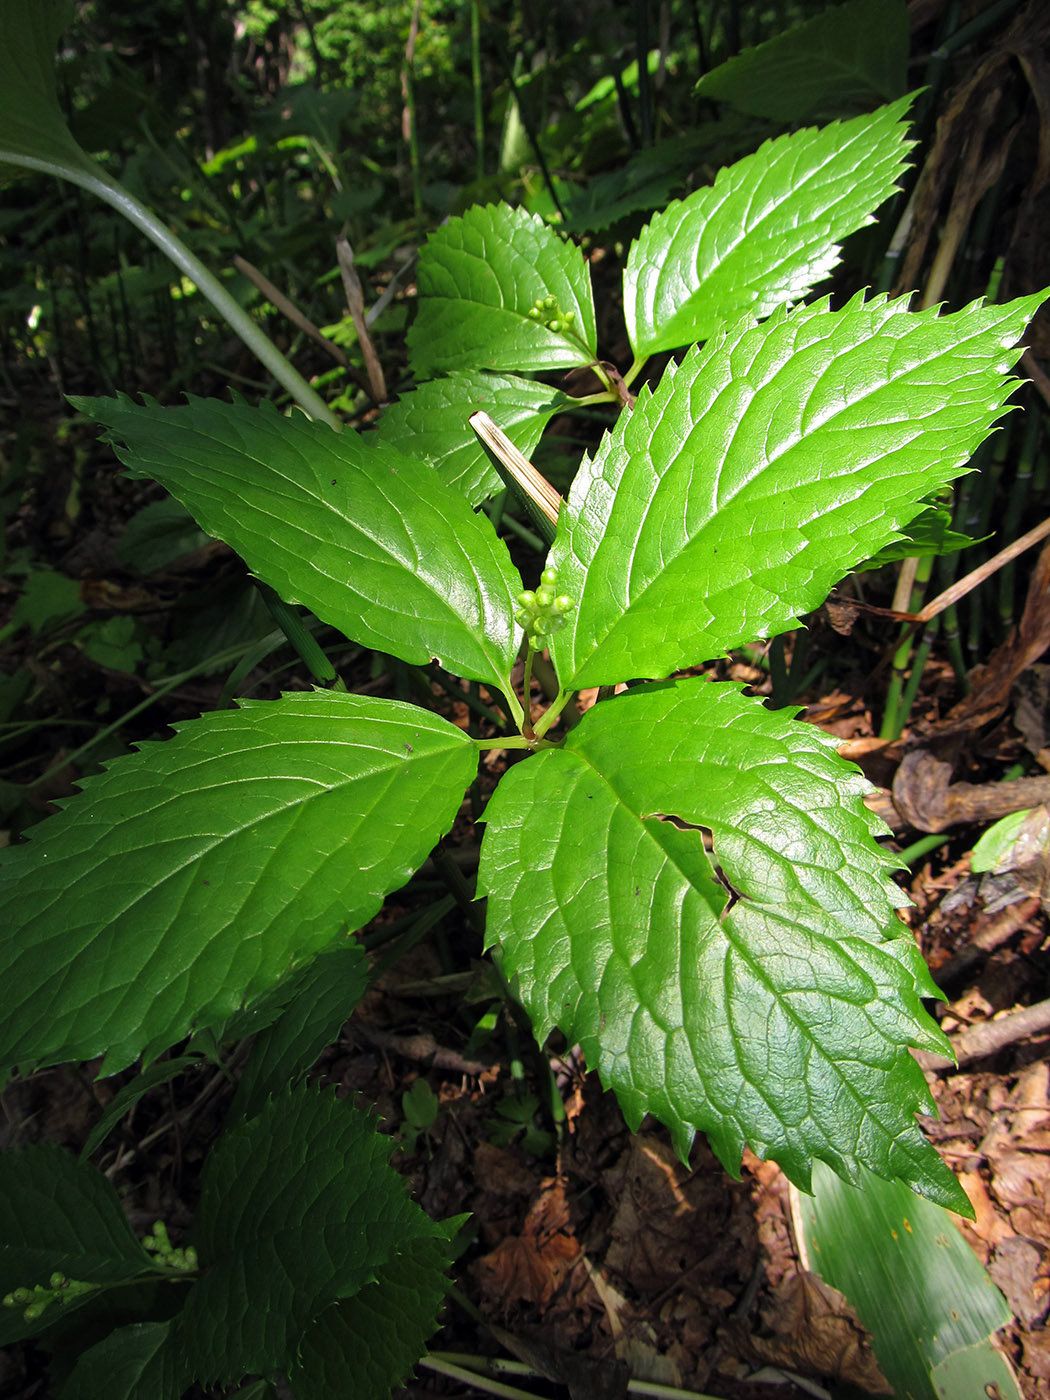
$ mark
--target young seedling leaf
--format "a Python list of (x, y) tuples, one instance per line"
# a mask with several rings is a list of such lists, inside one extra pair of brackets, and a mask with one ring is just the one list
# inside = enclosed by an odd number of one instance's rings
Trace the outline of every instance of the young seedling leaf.
[[(411, 1241), (402, 1254), (377, 1269), (375, 1282), (361, 1289), (356, 1295), (329, 1308), (303, 1336), (300, 1364), (290, 1375), (292, 1391), (301, 1400), (345, 1400), (347, 1375), (354, 1376), (354, 1395), (363, 1400), (386, 1400), (392, 1388), (407, 1379), (434, 1332), (446, 1289), (444, 1274), (451, 1260), (448, 1240), (440, 1236)], [(439, 1229), (451, 1235), (457, 1222), (444, 1222)]]
[(821, 304), (777, 311), (764, 324), (740, 323), (666, 371), (654, 394), (643, 389), (631, 414), (623, 416), (576, 475), (551, 555), (560, 587), (578, 603), (549, 649), (566, 688), (619, 682), (631, 676), (659, 678), (717, 655), (737, 644), (791, 629), (854, 566), (899, 538), (928, 493), (952, 479), (990, 430), (1016, 382), (1005, 375), (1018, 354), (1012, 347), (1045, 294), (1002, 305), (974, 305), (951, 315), (906, 312), (903, 301), (855, 298), (838, 313)]
[(83, 1351), (61, 1389), (61, 1400), (135, 1400), (181, 1400), (193, 1379), (193, 1370), (188, 1358), (174, 1345), (172, 1324), (168, 1321), (148, 1321), (117, 1328), (101, 1341)]
[(222, 1138), (205, 1165), (200, 1207), (193, 1234), (205, 1274), (190, 1292), (179, 1321), (180, 1337), (202, 1381), (238, 1381), (245, 1373), (292, 1369), (304, 1333), (331, 1305), (375, 1284), (377, 1273), (419, 1241), (444, 1238), (444, 1230), (410, 1200), (402, 1180), (388, 1164), (393, 1141), (378, 1134), (376, 1120), (327, 1091), (304, 1085), (271, 1101), (260, 1115)]
[(95, 171), (93, 163), (70, 134), (56, 96), (54, 73), (54, 54), (59, 37), (73, 18), (75, 6), (69, 0), (0, 0), (0, 178), (9, 178), (17, 172), (11, 166), (45, 169), (63, 176), (71, 169)]
[(632, 245), (624, 274), (624, 308), (630, 342), (638, 358), (707, 339), (727, 323), (748, 312), (759, 320), (779, 305), (803, 299), (840, 261), (839, 239), (872, 221), (872, 212), (893, 192), (905, 166), (907, 126), (901, 119), (912, 99), (906, 98), (869, 116), (782, 136), (720, 172), (714, 183), (671, 205), (655, 217)]
[[(419, 310), (408, 337), (413, 368), (420, 378), (455, 369), (545, 370), (587, 365), (597, 359), (595, 318), (588, 266), (577, 248), (563, 240), (538, 217), (505, 205), (476, 206), (432, 233), (420, 253), (417, 271)], [(540, 308), (550, 297), (555, 304)]]
[(728, 102), (741, 112), (784, 122), (794, 122), (819, 113), (836, 114), (855, 110), (859, 105), (895, 99), (904, 92), (910, 37), (907, 7), (903, 0), (853, 0), (849, 3), (829, 7), (810, 20), (762, 44), (746, 50), (705, 74), (695, 88), (697, 95)]
[(227, 1119), (228, 1128), (261, 1112), (268, 1097), (278, 1095), (310, 1069), (323, 1049), (334, 1041), (367, 988), (367, 957), (359, 942), (324, 951), (301, 973), (298, 993), (274, 1024), (258, 1035), (241, 1076)]
[[(0, 1299), (20, 1288), (46, 1287), (56, 1270), (77, 1282), (116, 1283), (150, 1273), (155, 1266), (130, 1229), (113, 1186), (99, 1171), (49, 1143), (0, 1153)], [(0, 1346), (37, 1333), (58, 1317), (83, 1304), (89, 1293), (64, 1303), (51, 1302), (38, 1319), (25, 1319), (23, 1307), (0, 1308)]]
[(300, 963), (372, 917), (386, 893), (402, 885), (452, 822), (476, 767), (476, 751), (465, 734), (440, 717), (407, 704), (319, 690), (210, 714), (185, 725), (169, 743), (152, 743), (84, 783), (84, 793), (0, 859), (0, 971), (10, 1009), (0, 1023), (0, 1064), (28, 1066), (107, 1055), (104, 1072), (116, 1072), (144, 1052), (156, 1054), (200, 1026), (213, 1025), (284, 979)]
[(115, 399), (79, 399), (76, 406), (106, 427), (131, 476), (156, 479), (192, 511), (204, 530), (234, 547), (255, 573), (287, 601), (301, 603), (353, 640), (419, 665), (436, 658), (454, 673), (505, 688), (521, 636), (512, 619), (512, 597), (522, 586), (503, 543), (458, 493), (448, 491), (428, 465), (388, 447), (370, 449), (352, 432), (338, 433), (297, 413), (283, 418), (271, 406), (193, 399), (184, 407), (139, 406), (123, 395)]
[[(812, 1179), (813, 1197), (793, 1201), (793, 1212), (807, 1251), (810, 1266), (848, 1299), (873, 1338), (877, 1359), (895, 1394), (921, 1400), (981, 1400), (989, 1396), (1018, 1397), (1017, 1384), (989, 1337), (1011, 1321), (1011, 1310), (952, 1221), (938, 1206), (912, 1195), (900, 1184), (863, 1173), (856, 1188), (847, 1185), (817, 1162)], [(940, 1390), (935, 1382), (937, 1368), (957, 1356), (964, 1364), (954, 1386)]]
[(533, 452), (550, 417), (572, 405), (572, 399), (548, 386), (512, 375), (493, 375), (475, 371), (456, 371), (447, 377), (424, 383), (385, 410), (375, 431), (362, 438), (367, 445), (388, 445), (430, 462), (445, 485), (458, 491), (474, 506), (499, 492), (503, 485), (466, 420), (478, 409), (486, 409), (526, 458)]
[[(834, 740), (726, 686), (693, 680), (634, 689), (589, 710), (561, 747), (544, 750), (506, 773), (487, 809), (478, 888), (488, 896), (490, 937), (516, 981), (541, 1040), (556, 1025), (616, 1092), (632, 1128), (650, 1111), (667, 1124), (684, 1159), (696, 1130), (704, 1131), (728, 1171), (738, 1173), (744, 1144), (773, 1159), (805, 1190), (813, 1157), (853, 1179), (862, 1164), (964, 1212), (969, 1208), (954, 1178), (918, 1131), (913, 1114), (932, 1111), (932, 1100), (908, 1046), (944, 1047), (944, 1038), (923, 1010), (920, 998), (938, 994), (913, 940), (893, 912), (905, 900), (888, 876), (890, 862), (871, 840), (881, 826), (862, 804), (866, 781), (834, 753)], [(697, 826), (712, 834), (711, 858)]]

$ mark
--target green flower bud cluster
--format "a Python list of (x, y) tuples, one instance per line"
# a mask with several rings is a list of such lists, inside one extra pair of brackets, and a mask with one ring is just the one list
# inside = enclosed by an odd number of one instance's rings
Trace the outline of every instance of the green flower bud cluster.
[(69, 1279), (58, 1270), (51, 1275), (47, 1286), (38, 1284), (30, 1288), (20, 1286), (3, 1297), (4, 1307), (22, 1309), (25, 1321), (30, 1322), (39, 1319), (53, 1302), (65, 1304), (98, 1288), (99, 1284)]
[(549, 330), (556, 333), (567, 333), (575, 330), (575, 313), (571, 311), (562, 313), (557, 298), (551, 294), (537, 300), (527, 313), (528, 319), (542, 323)]
[(144, 1249), (153, 1256), (155, 1263), (164, 1268), (183, 1273), (196, 1271), (198, 1265), (198, 1257), (196, 1249), (192, 1245), (184, 1248), (175, 1248), (171, 1244), (166, 1225), (162, 1220), (155, 1221), (153, 1234), (145, 1236), (142, 1241)]
[(542, 647), (545, 639), (560, 630), (565, 625), (567, 614), (576, 607), (575, 600), (568, 595), (557, 593), (557, 571), (549, 567), (543, 570), (539, 586), (535, 591), (527, 590), (518, 595), (514, 618), (526, 630), (530, 646), (535, 649)]

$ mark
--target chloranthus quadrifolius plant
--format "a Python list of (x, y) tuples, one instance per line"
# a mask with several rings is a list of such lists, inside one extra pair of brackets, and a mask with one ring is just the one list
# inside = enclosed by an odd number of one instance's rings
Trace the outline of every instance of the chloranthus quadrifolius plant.
[[(173, 409), (122, 398), (77, 401), (103, 427), (130, 475), (158, 480), (271, 587), (355, 640), (412, 664), (431, 661), (488, 689), (519, 730), (500, 744), (520, 752), (486, 809), (478, 888), (488, 899), (488, 936), (542, 1037), (558, 1026), (618, 1096), (630, 1125), (655, 1113), (683, 1155), (699, 1130), (734, 1173), (746, 1143), (806, 1188), (814, 1157), (851, 1179), (862, 1164), (961, 1211), (966, 1200), (913, 1119), (934, 1107), (908, 1046), (944, 1051), (945, 1041), (920, 1005), (937, 991), (896, 911), (903, 902), (863, 800), (866, 784), (821, 732), (726, 685), (676, 673), (796, 625), (842, 575), (899, 539), (928, 497), (957, 475), (1005, 408), (1017, 343), (1042, 296), (943, 314), (860, 293), (840, 309), (799, 300), (837, 264), (840, 244), (894, 191), (908, 152), (904, 99), (873, 114), (775, 139), (651, 221), (631, 246), (622, 277), (633, 381), (652, 352), (684, 348), (583, 461), (562, 508), (540, 588), (529, 591), (478, 504), (498, 484), (465, 421), (481, 405), (528, 451), (565, 397), (517, 372), (600, 366), (588, 263), (542, 221), (503, 205), (474, 208), (433, 234), (421, 252), (411, 354), (422, 384), (364, 437), (246, 403), (194, 400)], [(0, 968), (9, 1006), (0, 1031), (4, 1062), (23, 1068), (103, 1055), (107, 1074), (227, 1020), (370, 919), (451, 826), (479, 762), (479, 744), (442, 716), (396, 701), (320, 690), (207, 715), (112, 765), (2, 861)], [(514, 692), (511, 673), (522, 646), (548, 646), (560, 693), (535, 723)], [(597, 704), (562, 738), (556, 722), (575, 691), (640, 678), (647, 682)]]

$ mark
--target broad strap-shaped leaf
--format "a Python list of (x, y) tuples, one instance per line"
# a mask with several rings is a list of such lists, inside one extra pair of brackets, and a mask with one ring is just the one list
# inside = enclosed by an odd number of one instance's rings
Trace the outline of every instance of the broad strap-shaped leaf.
[[(478, 890), (488, 895), (489, 930), (542, 1039), (557, 1025), (615, 1091), (632, 1128), (650, 1111), (666, 1123), (683, 1158), (697, 1129), (705, 1132), (726, 1168), (737, 1174), (744, 1144), (773, 1159), (805, 1190), (813, 1157), (851, 1178), (861, 1164), (964, 1211), (966, 1198), (914, 1123), (915, 1111), (931, 1112), (932, 1100), (907, 1046), (944, 1047), (944, 1038), (922, 1009), (920, 997), (938, 995), (913, 940), (893, 912), (905, 900), (888, 876), (890, 862), (870, 838), (882, 825), (863, 807), (864, 779), (835, 755), (833, 739), (729, 687), (695, 679), (635, 689), (591, 709), (561, 747), (545, 750), (508, 771), (487, 809)], [(711, 831), (720, 880), (697, 829), (684, 829), (668, 816)]]
[(205, 1165), (200, 1206), (193, 1234), (205, 1274), (190, 1292), (179, 1321), (180, 1338), (202, 1381), (237, 1381), (246, 1373), (292, 1369), (304, 1333), (332, 1304), (372, 1285), (378, 1271), (401, 1256), (419, 1240), (444, 1239), (443, 1227), (430, 1220), (408, 1196), (403, 1181), (388, 1163), (393, 1140), (378, 1134), (376, 1120), (328, 1091), (304, 1085), (270, 1102), (262, 1114), (222, 1138)]
[(154, 1055), (200, 1026), (213, 1025), (284, 979), (299, 964), (373, 916), (386, 893), (402, 885), (453, 821), (478, 760), (470, 740), (446, 720), (408, 704), (319, 690), (211, 714), (182, 726), (173, 741), (149, 744), (84, 783), (84, 793), (0, 859), (0, 970), (7, 1008), (0, 1022), (0, 1064), (28, 1066), (106, 1055), (106, 1073), (123, 1068), (143, 1052)]
[(579, 603), (549, 648), (565, 688), (614, 683), (633, 676), (659, 678), (719, 654), (729, 647), (794, 627), (800, 615), (820, 605), (836, 580), (898, 538), (929, 492), (953, 478), (991, 428), (1015, 382), (1004, 377), (1017, 352), (1011, 349), (1045, 294), (998, 306), (973, 305), (953, 315), (906, 312), (904, 302), (856, 297), (838, 313), (823, 303), (775, 312), (762, 326), (743, 321), (666, 371), (654, 394), (643, 389), (631, 414), (623, 416), (575, 477), (551, 555), (562, 589)]
[[(153, 1272), (156, 1267), (129, 1227), (113, 1185), (99, 1172), (53, 1144), (41, 1144), (0, 1154), (0, 1299), (16, 1288), (46, 1285), (56, 1270), (72, 1280), (113, 1284)], [(92, 1295), (86, 1294), (66, 1304), (52, 1303), (39, 1320), (25, 1320), (22, 1309), (4, 1307), (0, 1313), (0, 1346), (37, 1333), (61, 1315), (67, 1315)]]
[[(407, 337), (414, 370), (420, 378), (455, 369), (544, 370), (586, 365), (596, 360), (596, 329), (589, 270), (579, 250), (547, 226), (540, 218), (506, 205), (475, 206), (432, 233), (421, 251), (416, 276), (421, 305)], [(551, 330), (549, 324), (555, 315), (530, 320), (529, 311), (548, 295), (556, 299), (558, 312), (575, 318), (571, 329)]]
[(474, 506), (499, 492), (503, 485), (467, 420), (479, 408), (488, 412), (526, 458), (532, 454), (551, 416), (572, 406), (572, 399), (549, 386), (512, 375), (491, 375), (476, 371), (456, 371), (447, 377), (422, 384), (385, 410), (376, 429), (362, 438), (367, 445), (388, 445), (431, 463), (444, 485), (458, 491)]
[[(808, 1265), (847, 1298), (872, 1336), (878, 1360), (894, 1394), (914, 1400), (978, 1400), (982, 1397), (1020, 1397), (1015, 1383), (1003, 1383), (1002, 1358), (988, 1339), (1012, 1320), (1011, 1309), (974, 1254), (971, 1244), (935, 1204), (917, 1199), (899, 1184), (863, 1174), (857, 1190), (849, 1187), (817, 1163), (813, 1175), (813, 1198), (797, 1201), (794, 1219), (808, 1251)], [(937, 1367), (953, 1355), (963, 1357), (964, 1388), (940, 1388), (933, 1383)]]
[(106, 427), (131, 476), (156, 479), (192, 511), (204, 530), (231, 545), (257, 574), (287, 601), (301, 603), (353, 640), (419, 665), (436, 658), (456, 674), (505, 688), (521, 636), (512, 618), (514, 593), (522, 586), (503, 543), (461, 496), (447, 490), (427, 464), (390, 448), (369, 448), (352, 432), (339, 433), (298, 413), (284, 418), (271, 406), (193, 399), (184, 407), (139, 406), (123, 395), (115, 399), (79, 399), (76, 406)]
[(910, 40), (907, 7), (903, 0), (853, 0), (827, 8), (810, 20), (754, 48), (750, 48), (705, 74), (694, 89), (699, 96), (726, 101), (742, 112), (791, 123), (818, 113), (847, 112), (868, 101), (893, 99), (902, 94), (905, 84)]
[[(305, 1334), (302, 1341), (300, 1363), (291, 1376), (292, 1391), (303, 1400), (346, 1400), (348, 1375), (353, 1375), (355, 1400), (388, 1400), (391, 1388), (407, 1378), (433, 1335), (446, 1289), (444, 1274), (451, 1257), (447, 1239), (436, 1237), (411, 1241), (402, 1254), (377, 1270), (375, 1281), (355, 1295), (329, 1308)], [(448, 1232), (450, 1222), (443, 1222), (439, 1229)]]
[(28, 161), (38, 170), (44, 165), (57, 175), (72, 170), (94, 170), (93, 163), (73, 138), (57, 100), (54, 75), (54, 58), (57, 41), (75, 13), (71, 0), (0, 0), (0, 179), (13, 175), (9, 165), (21, 166)]
[(120, 1327), (82, 1353), (60, 1389), (59, 1400), (134, 1400), (180, 1400), (192, 1382), (194, 1374), (190, 1360), (174, 1345), (173, 1324), (169, 1321), (148, 1321)]
[(227, 1119), (228, 1127), (261, 1113), (267, 1098), (281, 1093), (310, 1069), (323, 1049), (333, 1042), (365, 992), (368, 982), (367, 958), (361, 943), (351, 943), (324, 951), (297, 975), (298, 992), (274, 1023), (258, 1035), (241, 1075)]
[(624, 274), (624, 310), (630, 342), (637, 358), (701, 341), (747, 312), (761, 320), (778, 305), (803, 299), (841, 261), (838, 240), (872, 221), (872, 212), (896, 189), (910, 145), (902, 117), (912, 99), (906, 98), (869, 116), (782, 136), (718, 173), (714, 184), (670, 205), (654, 218), (632, 245)]

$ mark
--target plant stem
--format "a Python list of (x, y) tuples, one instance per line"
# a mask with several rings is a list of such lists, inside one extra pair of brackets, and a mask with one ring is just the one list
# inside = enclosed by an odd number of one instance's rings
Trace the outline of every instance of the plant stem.
[(160, 219), (104, 171), (63, 164), (0, 149), (0, 159), (67, 180), (94, 194), (119, 212), (146, 235), (192, 282), (298, 405), (312, 418), (325, 422), (339, 432), (342, 423), (213, 274)]
[(475, 176), (478, 182), (483, 181), (485, 172), (484, 164), (484, 124), (482, 78), (480, 46), (481, 17), (479, 0), (470, 0), (471, 44), (471, 54), (476, 160)]
[(547, 732), (572, 697), (573, 692), (568, 690), (562, 690), (556, 699), (548, 708), (534, 727), (534, 734), (537, 739), (542, 738)]

